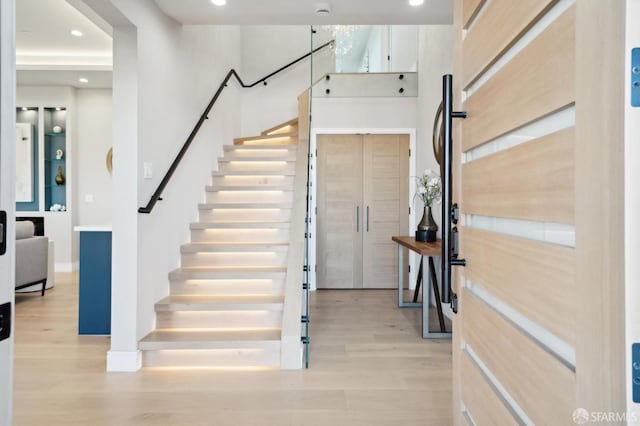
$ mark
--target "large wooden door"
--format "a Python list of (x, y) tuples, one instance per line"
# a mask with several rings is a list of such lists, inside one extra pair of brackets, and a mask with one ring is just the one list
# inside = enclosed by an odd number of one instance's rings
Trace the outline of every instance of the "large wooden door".
[(454, 123), (454, 201), (461, 205), (462, 219), (460, 224), (461, 258), (466, 258), (466, 267), (455, 267), (453, 289), (458, 295), (458, 314), (454, 316), (454, 424), (498, 425), (505, 424), (567, 425), (588, 423), (602, 413), (614, 413), (621, 425), (625, 410), (624, 285), (624, 232), (622, 223), (623, 149), (622, 118), (624, 77), (624, 2), (530, 0), (456, 0), (454, 11), (456, 54), (454, 70), (454, 110), (467, 111), (467, 118)]
[(409, 178), (408, 174), (409, 140), (408, 135), (364, 135), (363, 168), (364, 219), (365, 227), (363, 235), (363, 288), (388, 288), (396, 286), (398, 281), (397, 244), (391, 241), (391, 236), (406, 234), (408, 227), (408, 198)]
[(408, 179), (409, 139), (407, 135), (319, 135), (317, 141), (318, 152), (317, 161), (317, 201), (318, 211), (317, 218), (318, 288), (394, 288), (397, 284), (397, 247), (391, 240), (391, 236), (406, 233), (408, 225)]
[(317, 141), (317, 180), (318, 184), (317, 193), (318, 220), (317, 224), (318, 288), (362, 288), (362, 234), (363, 230), (362, 215), (363, 206), (362, 181), (362, 150), (363, 143), (361, 135), (319, 135)]

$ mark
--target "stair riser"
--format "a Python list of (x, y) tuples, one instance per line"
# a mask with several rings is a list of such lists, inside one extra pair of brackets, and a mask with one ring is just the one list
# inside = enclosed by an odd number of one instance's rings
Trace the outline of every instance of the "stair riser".
[(191, 311), (169, 312), (156, 312), (156, 327), (162, 329), (170, 328), (175, 329), (185, 328), (190, 329), (230, 329), (253, 328), (278, 328), (282, 326), (282, 311)]
[(216, 187), (219, 186), (264, 186), (266, 190), (270, 186), (292, 186), (294, 182), (294, 176), (288, 176), (266, 175), (264, 176), (257, 175), (255, 176), (235, 176), (213, 177), (212, 181), (212, 185)]
[(232, 252), (230, 253), (184, 253), (181, 257), (182, 267), (230, 266), (264, 266), (285, 267), (287, 260), (287, 252)]
[(288, 203), (289, 205), (292, 203), (293, 193), (290, 191), (221, 191), (217, 192), (206, 192), (206, 203)]
[(219, 170), (223, 172), (236, 171), (249, 171), (253, 172), (268, 171), (295, 171), (295, 162), (273, 161), (262, 162), (250, 161), (233, 161), (231, 162), (219, 162)]
[(289, 231), (285, 229), (217, 229), (215, 230), (210, 229), (206, 230), (191, 230), (191, 241), (197, 243), (235, 243), (248, 242), (271, 243), (280, 243), (289, 241)]
[(265, 344), (261, 344), (255, 348), (221, 349), (181, 350), (157, 350), (143, 351), (142, 364), (146, 367), (207, 368), (228, 368), (265, 367), (280, 367), (280, 343), (276, 342)]
[(270, 149), (248, 148), (241, 148), (231, 151), (226, 151), (224, 154), (224, 160), (251, 160), (256, 158), (260, 159), (264, 158), (284, 160), (296, 160), (296, 150), (290, 150), (285, 147), (281, 149)]
[(172, 295), (224, 295), (228, 296), (243, 295), (280, 295), (284, 293), (284, 288), (285, 278), (279, 279), (264, 279), (242, 280), (174, 280), (170, 282), (170, 290)]
[(291, 209), (276, 209), (272, 208), (266, 209), (225, 209), (218, 208), (214, 209), (201, 209), (199, 212), (199, 222), (215, 222), (220, 221), (224, 222), (237, 221), (250, 221), (254, 222), (263, 221), (288, 221), (291, 217)]

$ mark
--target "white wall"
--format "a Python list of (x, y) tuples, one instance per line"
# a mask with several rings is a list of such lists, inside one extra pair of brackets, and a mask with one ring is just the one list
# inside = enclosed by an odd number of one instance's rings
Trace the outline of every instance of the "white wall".
[[(442, 75), (452, 73), (453, 65), (453, 26), (437, 26), (421, 26), (419, 30), (419, 55), (418, 59), (419, 67), (419, 92), (417, 112), (417, 170), (419, 174), (430, 168), (438, 173), (440, 170), (433, 154), (432, 141), (433, 124), (436, 111), (442, 99)], [(441, 229), (442, 222), (440, 205), (433, 210), (434, 219)], [(416, 203), (415, 208), (420, 208), (420, 202)], [(440, 228), (438, 235), (440, 238), (441, 232)]]
[(112, 304), (111, 327), (111, 347), (107, 357), (107, 371), (136, 371), (141, 363), (140, 353), (137, 349), (138, 262), (138, 195), (137, 178), (138, 156), (138, 79), (137, 56), (137, 31), (131, 27), (114, 27), (113, 34), (113, 53), (113, 188), (127, 188), (126, 191), (113, 191), (112, 200)]
[[(420, 30), (423, 27), (427, 32), (429, 28), (438, 28), (438, 26), (430, 26), (426, 27), (403, 25), (392, 25), (390, 28), (390, 71), (416, 71), (418, 66), (417, 62)], [(434, 60), (431, 57), (427, 59)]]
[(55, 271), (70, 271), (77, 268), (78, 254), (78, 239), (71, 229), (75, 224), (77, 212), (75, 195), (76, 175), (77, 170), (75, 156), (77, 149), (77, 118), (76, 91), (73, 87), (57, 86), (18, 86), (17, 91), (17, 105), (21, 106), (44, 107), (65, 107), (67, 111), (66, 118), (67, 122), (65, 131), (66, 135), (66, 180), (65, 184), (67, 188), (66, 196), (67, 212), (44, 212), (44, 172), (44, 150), (43, 123), (42, 110), (39, 119), (39, 161), (40, 212), (20, 212), (19, 216), (43, 216), (45, 220), (45, 234), (55, 243)]
[[(280, 123), (287, 121), (297, 116), (297, 97), (311, 84), (311, 60), (308, 58), (268, 80), (268, 86), (260, 84), (250, 89), (242, 89), (242, 117), (241, 132), (237, 136), (253, 136)], [(246, 84), (250, 84), (276, 70), (310, 51), (312, 47), (310, 26), (243, 26), (241, 33), (242, 64), (237, 71)], [(328, 48), (314, 55), (313, 80), (315, 81), (327, 72), (333, 71), (336, 59)], [(319, 47), (331, 38), (319, 27), (313, 41), (313, 48)]]
[(108, 89), (83, 89), (76, 91), (77, 125), (77, 150), (75, 155), (77, 166), (77, 180), (74, 186), (75, 197), (77, 208), (76, 225), (84, 226), (95, 225), (111, 225), (112, 210), (112, 181), (111, 176), (106, 167), (106, 155), (112, 144), (112, 91)]
[[(630, 349), (632, 343), (640, 343), (640, 311), (637, 304), (640, 299), (640, 246), (640, 226), (637, 219), (640, 215), (640, 198), (638, 194), (637, 184), (640, 180), (640, 147), (638, 143), (640, 139), (640, 107), (632, 108), (630, 104), (630, 83), (628, 75), (622, 76), (626, 82), (625, 141), (625, 248), (626, 313), (627, 367), (627, 403), (628, 411), (640, 421), (640, 404), (632, 402)], [(640, 28), (637, 24), (637, 18), (640, 14), (640, 0), (627, 0), (626, 26), (627, 38), (626, 43), (627, 47), (626, 70), (630, 70), (630, 52), (632, 47), (640, 47)]]
[[(198, 203), (204, 200), (204, 186), (209, 183), (211, 171), (217, 167), (217, 157), (222, 154), (222, 143), (232, 143), (232, 137), (239, 132), (239, 99), (236, 87), (231, 84), (220, 98), (163, 195), (163, 199), (150, 215), (139, 215), (132, 207), (130, 198), (115, 197), (118, 186), (128, 179), (129, 185), (137, 189), (137, 206), (145, 205), (230, 67), (239, 68), (240, 37), (238, 27), (182, 26), (165, 16), (152, 0), (114, 0), (113, 4), (132, 22), (137, 31), (126, 30), (115, 45), (114, 58), (116, 65), (128, 66), (127, 62), (119, 62), (119, 49), (130, 53), (129, 63), (135, 59), (136, 69), (115, 78), (117, 72), (114, 67), (114, 123), (129, 123), (120, 108), (125, 99), (116, 98), (117, 84), (134, 86), (137, 122), (121, 128), (122, 133), (137, 125), (137, 134), (132, 142), (136, 148), (135, 152), (117, 141), (118, 135), (114, 130), (114, 239), (112, 323), (112, 345), (108, 367), (112, 370), (129, 370), (137, 368), (137, 341), (153, 329), (155, 324), (154, 303), (168, 294), (168, 273), (179, 265), (179, 247), (188, 241), (188, 224), (196, 220)], [(117, 143), (124, 151), (136, 158), (136, 162), (118, 163)], [(127, 251), (132, 242), (137, 249), (134, 262), (118, 254), (119, 250)], [(142, 171), (144, 162), (152, 163), (153, 179), (143, 179)], [(128, 228), (133, 235), (116, 237), (116, 228)], [(137, 270), (137, 277), (132, 277), (130, 270)], [(120, 31), (116, 27), (114, 37)], [(137, 306), (130, 304), (132, 298)], [(121, 208), (126, 210), (116, 215)]]

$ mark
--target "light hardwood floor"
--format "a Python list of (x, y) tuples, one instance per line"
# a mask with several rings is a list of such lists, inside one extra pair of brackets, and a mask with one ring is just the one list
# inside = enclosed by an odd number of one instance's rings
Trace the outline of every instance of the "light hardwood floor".
[(419, 309), (397, 309), (395, 292), (383, 290), (321, 291), (312, 295), (311, 324), (311, 368), (303, 371), (172, 371), (147, 369), (134, 373), (105, 373), (105, 354), (109, 346), (109, 337), (77, 336), (77, 275), (58, 274), (56, 287), (44, 295), (16, 295), (14, 425), (213, 425), (217, 426), (356, 425), (451, 425), (451, 346), (449, 341), (425, 341), (420, 338)]

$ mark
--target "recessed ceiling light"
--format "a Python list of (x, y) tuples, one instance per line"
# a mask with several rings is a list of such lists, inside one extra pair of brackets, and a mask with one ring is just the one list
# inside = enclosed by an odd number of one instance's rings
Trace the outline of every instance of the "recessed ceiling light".
[(81, 83), (85, 83), (85, 84), (89, 82), (90, 81), (86, 78), (82, 77), (81, 79), (80, 77), (78, 81)]
[(83, 32), (79, 30), (73, 29), (75, 30), (71, 30), (70, 34), (76, 37), (81, 37), (83, 36)]
[(226, 4), (226, 0), (211, 0), (212, 3), (217, 6), (224, 6)]
[(409, 0), (409, 4), (412, 6), (418, 6), (423, 4), (424, 2), (424, 0)]
[(29, 109), (26, 107), (21, 107), (22, 112), (23, 111), (27, 111)]

